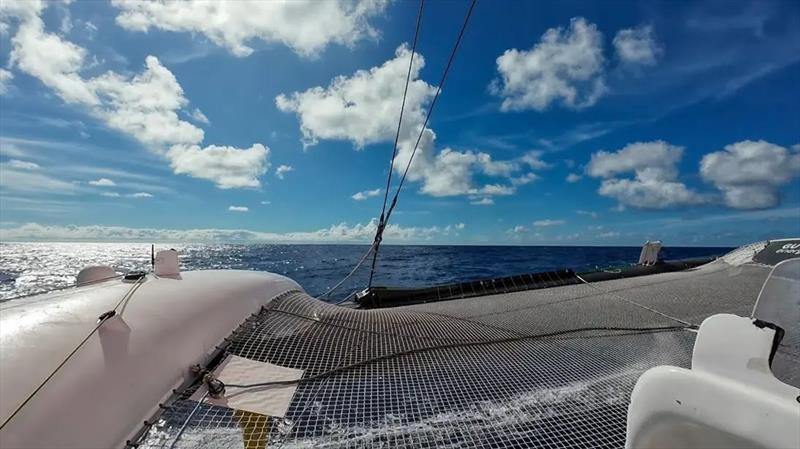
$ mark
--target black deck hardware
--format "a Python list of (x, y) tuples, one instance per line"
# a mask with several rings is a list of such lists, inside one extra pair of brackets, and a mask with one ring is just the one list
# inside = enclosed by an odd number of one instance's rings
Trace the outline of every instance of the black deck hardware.
[[(382, 308), (449, 300), (554, 287), (581, 283), (573, 270), (565, 269), (481, 280), (417, 288), (372, 287), (358, 294), (356, 300), (360, 308)], [(617, 271), (599, 271), (579, 273), (587, 282), (596, 282), (691, 269), (714, 260), (710, 258), (706, 258), (666, 261), (647, 266), (633, 266)]]
[(783, 240), (771, 241), (764, 249), (754, 256), (754, 261), (760, 263), (772, 266), (776, 265), (781, 262), (788, 259), (800, 257), (800, 239), (787, 239)]
[(137, 281), (146, 276), (146, 272), (144, 271), (131, 271), (124, 275), (123, 280), (128, 281)]

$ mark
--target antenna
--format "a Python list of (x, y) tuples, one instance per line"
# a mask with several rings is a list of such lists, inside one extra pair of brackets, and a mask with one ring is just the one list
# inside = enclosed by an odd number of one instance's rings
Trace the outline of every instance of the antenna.
[(151, 269), (154, 269), (155, 265), (155, 259), (154, 248), (154, 244), (151, 244)]

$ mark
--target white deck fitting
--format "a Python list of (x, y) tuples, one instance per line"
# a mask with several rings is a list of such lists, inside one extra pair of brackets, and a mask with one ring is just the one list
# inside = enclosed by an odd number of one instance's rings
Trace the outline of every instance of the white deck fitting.
[[(148, 276), (129, 301), (121, 306), (117, 316), (107, 321), (34, 397), (0, 431), (0, 448), (109, 448), (122, 446), (169, 395), (190, 376), (188, 367), (201, 361), (246, 318), (275, 297), (287, 291), (301, 289), (294, 281), (279, 275), (257, 272), (228, 270), (188, 272), (170, 279)], [(0, 305), (0, 422), (4, 422), (34, 390), (94, 328), (100, 315), (112, 309), (135, 284), (115, 280), (45, 295), (21, 302), (10, 301)]]
[(640, 377), (632, 393), (628, 415), (626, 448), (754, 448), (769, 448), (776, 449), (800, 447), (800, 408), (796, 402), (800, 389), (781, 382), (770, 371), (768, 359), (775, 333), (773, 329), (756, 327), (750, 319), (728, 314), (718, 314), (706, 319), (700, 327), (694, 347), (691, 370), (670, 366), (660, 366), (649, 370)]

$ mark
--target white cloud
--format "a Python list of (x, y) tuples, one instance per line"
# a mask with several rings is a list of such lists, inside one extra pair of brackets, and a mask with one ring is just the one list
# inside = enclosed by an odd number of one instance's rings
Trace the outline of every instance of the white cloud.
[(229, 206), (228, 210), (234, 212), (248, 212), (249, 210), (249, 208), (245, 206)]
[(552, 219), (545, 219), (541, 220), (537, 220), (532, 223), (534, 227), (546, 227), (557, 226), (561, 225), (565, 223), (565, 221), (560, 219), (556, 220)]
[(598, 216), (597, 212), (592, 211), (580, 210), (576, 210), (575, 213), (579, 215), (589, 216), (594, 219), (595, 218), (599, 217)]
[(317, 1), (309, 0), (285, 2), (269, 1), (235, 1), (213, 2), (194, 0), (178, 2), (168, 1), (137, 1), (113, 0), (112, 4), (121, 11), (116, 20), (119, 25), (129, 30), (147, 32), (151, 27), (169, 31), (201, 34), (238, 57), (249, 56), (253, 51), (251, 41), (277, 42), (284, 44), (300, 55), (315, 56), (329, 44), (334, 43), (351, 46), (363, 38), (376, 39), (379, 33), (368, 23), (369, 19), (384, 12), (387, 2), (382, 0), (365, 0), (355, 1), (339, 0)]
[(358, 201), (362, 201), (367, 199), (373, 197), (380, 195), (382, 189), (378, 188), (379, 189), (361, 191), (356, 193), (351, 196), (352, 199)]
[(78, 103), (90, 105), (97, 105), (99, 101), (96, 95), (79, 74), (86, 56), (86, 50), (72, 43), (65, 41), (58, 36), (44, 31), (44, 23), (38, 15), (25, 18), (20, 24), (17, 32), (11, 41), (12, 50), (10, 56), (10, 64), (37, 78), (47, 86), (54, 90), (63, 100), (69, 103)]
[(629, 144), (616, 152), (599, 151), (591, 155), (591, 159), (587, 167), (587, 173), (591, 176), (596, 177), (609, 178), (622, 173), (644, 170), (649, 170), (651, 175), (661, 178), (674, 178), (677, 174), (676, 164), (683, 156), (683, 148), (675, 146), (663, 141), (656, 141), (652, 142), (640, 142)]
[(518, 177), (512, 177), (510, 180), (513, 186), (517, 186), (526, 185), (539, 179), (539, 176), (532, 172), (529, 172), (525, 174)]
[(552, 165), (540, 159), (544, 152), (536, 150), (532, 150), (527, 152), (520, 158), (520, 162), (535, 170), (548, 168)]
[[(309, 146), (315, 145), (319, 139), (352, 141), (359, 149), (368, 144), (386, 141), (394, 138), (411, 51), (404, 45), (397, 48), (394, 58), (368, 70), (359, 70), (349, 77), (341, 76), (335, 78), (327, 88), (315, 87), (305, 91), (276, 96), (276, 105), (281, 111), (297, 113), (300, 122), (304, 145)], [(435, 88), (418, 79), (420, 71), (425, 66), (425, 58), (415, 53), (403, 120), (406, 125), (403, 134), (405, 138), (417, 133), (424, 119), (424, 106), (435, 92)]]
[(118, 192), (103, 192), (99, 194), (107, 197), (117, 198), (121, 196)]
[(547, 109), (551, 104), (558, 101), (571, 108), (583, 108), (593, 105), (606, 91), (604, 74), (603, 37), (595, 25), (588, 22), (582, 17), (572, 18), (568, 29), (560, 28), (551, 28), (544, 33), (539, 43), (529, 50), (508, 49), (496, 60), (500, 78), (493, 83), (491, 91), (503, 98), (501, 110), (506, 111), (534, 109), (540, 111)]
[(492, 159), (491, 155), (484, 153), (477, 153), (477, 162), (482, 172), (489, 176), (499, 176), (510, 177), (512, 173), (518, 170), (517, 164), (511, 161), (496, 161)]
[(516, 233), (516, 234), (528, 232), (528, 228), (522, 225), (518, 225), (508, 231), (511, 233)]
[[(407, 46), (403, 45), (396, 49), (394, 58), (368, 70), (359, 70), (349, 77), (341, 76), (334, 79), (328, 87), (315, 87), (302, 92), (278, 95), (275, 103), (281, 111), (297, 114), (305, 147), (313, 146), (321, 139), (351, 141), (357, 149), (379, 142), (392, 142), (395, 136), (400, 106), (411, 53)], [(478, 151), (457, 151), (447, 147), (435, 153), (435, 132), (427, 127), (423, 132), (420, 144), (408, 173), (407, 180), (422, 182), (420, 192), (433, 196), (475, 195), (486, 189), (488, 194), (507, 194), (505, 190), (499, 193), (490, 193), (495, 187), (476, 185), (474, 174), (479, 173), (495, 177), (510, 177), (523, 163), (539, 169), (546, 164), (538, 158), (538, 152), (527, 155), (518, 161), (495, 161), (490, 154)], [(417, 78), (426, 61), (422, 55), (415, 54), (400, 133), (397, 156), (393, 163), (394, 170), (401, 173), (405, 170), (424, 121), (425, 108), (436, 88)]]
[(489, 206), (494, 204), (494, 200), (490, 198), (480, 198), (482, 199), (477, 199), (470, 201), (470, 204), (475, 205), (485, 206)]
[(294, 169), (293, 167), (288, 165), (281, 165), (277, 167), (275, 174), (280, 180), (284, 179), (285, 174), (295, 170)]
[(100, 179), (89, 181), (88, 184), (95, 186), (100, 186), (107, 187), (116, 186), (116, 184), (113, 180), (106, 178), (100, 178)]
[(675, 181), (668, 181), (651, 178), (640, 178), (637, 174), (637, 179), (608, 179), (603, 181), (598, 191), (601, 195), (617, 199), (621, 207), (628, 206), (645, 209), (663, 209), (684, 206), (698, 205), (708, 202), (705, 197), (689, 189), (682, 183)]
[(264, 200), (266, 201), (261, 201), (260, 204), (263, 205), (270, 205), (271, 203), (271, 201), (268, 201)]
[(566, 181), (570, 183), (575, 183), (581, 180), (582, 178), (582, 176), (574, 173), (570, 173), (566, 178)]
[(174, 145), (168, 153), (172, 168), (176, 174), (184, 174), (203, 179), (211, 180), (216, 183), (217, 187), (224, 189), (235, 188), (255, 188), (260, 186), (259, 178), (269, 167), (268, 161), (270, 149), (261, 144), (255, 144), (247, 149), (211, 145), (202, 149), (198, 145), (186, 146)]
[(490, 184), (486, 185), (479, 189), (473, 189), (467, 193), (472, 195), (487, 196), (504, 196), (511, 195), (516, 192), (513, 187), (504, 185), (496, 184)]
[(39, 193), (50, 193), (68, 195), (73, 194), (82, 189), (78, 184), (69, 182), (49, 176), (40, 170), (32, 170), (28, 168), (13, 167), (10, 163), (0, 163), (0, 190), (4, 195), (8, 192), (19, 192), (36, 194)]
[(126, 195), (127, 196), (133, 198), (152, 198), (153, 196), (152, 194), (145, 192), (136, 192), (138, 193), (134, 193)]
[(458, 223), (454, 225), (454, 226), (456, 230), (461, 230), (465, 229), (466, 225), (463, 223)]
[(0, 68), (0, 95), (4, 95), (8, 92), (8, 88), (12, 79), (13, 79), (13, 75), (10, 71)]
[[(314, 231), (278, 233), (236, 229), (189, 229), (185, 230), (171, 229), (136, 228), (96, 225), (82, 226), (70, 225), (66, 226), (29, 223), (13, 227), (0, 228), (0, 240), (5, 241), (48, 240), (52, 241), (75, 240), (103, 241), (186, 242), (327, 242), (335, 241), (350, 242), (367, 242), (373, 240), (378, 221), (374, 219), (365, 224), (350, 225), (342, 223)], [(389, 223), (384, 232), (384, 241), (402, 241), (406, 242), (427, 241), (446, 235), (444, 228), (438, 226), (424, 227), (407, 227)]]
[(97, 77), (88, 79), (82, 77), (81, 71), (86, 68), (87, 51), (55, 34), (46, 32), (39, 14), (41, 9), (29, 8), (24, 11), (5, 14), (19, 19), (19, 27), (11, 42), (10, 64), (35, 77), (51, 89), (65, 102), (82, 106), (108, 126), (138, 140), (151, 151), (169, 160), (176, 172), (213, 181), (221, 188), (260, 187), (259, 177), (268, 169), (269, 150), (259, 143), (248, 149), (214, 146), (200, 147), (204, 137), (203, 130), (186, 121), (180, 119), (178, 113), (189, 105), (175, 76), (153, 56), (146, 57), (144, 71), (132, 77), (109, 71)]
[(700, 172), (704, 180), (713, 184), (722, 191), (724, 204), (737, 209), (757, 209), (773, 207), (779, 203), (778, 188), (800, 174), (800, 152), (764, 141), (751, 141), (747, 140), (728, 145), (721, 151), (713, 152), (704, 156), (700, 164)]
[(15, 159), (12, 159), (7, 162), (8, 167), (25, 170), (35, 170), (41, 167), (37, 164), (32, 162), (19, 160)]
[(662, 50), (657, 43), (654, 34), (652, 26), (644, 25), (636, 28), (624, 29), (619, 31), (616, 35), (613, 41), (617, 56), (622, 63), (630, 65), (639, 65), (650, 66), (655, 65)]
[(0, 34), (6, 34), (10, 26), (9, 22), (13, 19), (28, 20), (38, 16), (44, 8), (46, 4), (41, 0), (12, 1), (0, 1)]
[(199, 109), (196, 108), (191, 111), (190, 117), (196, 121), (197, 122), (202, 123), (208, 125), (210, 124), (210, 121), (204, 113)]
[[(706, 197), (691, 190), (677, 180), (678, 173), (676, 165), (683, 155), (683, 148), (672, 145), (662, 141), (632, 143), (615, 152), (598, 151), (592, 155), (586, 171), (590, 176), (604, 178), (598, 191), (602, 195), (617, 199), (621, 207), (629, 206), (647, 209), (658, 209), (701, 204), (709, 201)], [(632, 179), (620, 179), (615, 177), (632, 172), (636, 176)]]

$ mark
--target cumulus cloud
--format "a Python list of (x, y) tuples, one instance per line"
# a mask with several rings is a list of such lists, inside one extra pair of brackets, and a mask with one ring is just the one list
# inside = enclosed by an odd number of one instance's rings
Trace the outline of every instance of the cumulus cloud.
[(87, 50), (45, 30), (40, 14), (42, 8), (21, 8), (17, 11), (5, 8), (3, 18), (13, 16), (19, 23), (18, 30), (11, 40), (10, 64), (36, 78), (51, 89), (65, 102), (81, 106), (111, 128), (126, 134), (141, 142), (147, 149), (169, 160), (176, 172), (213, 181), (221, 188), (256, 187), (260, 185), (258, 178), (268, 167), (269, 149), (258, 143), (247, 150), (226, 146), (200, 146), (204, 138), (203, 130), (186, 121), (180, 119), (179, 114), (189, 104), (175, 76), (154, 56), (146, 56), (144, 71), (133, 76), (111, 72), (92, 78), (85, 78), (80, 74), (87, 66)]
[(547, 109), (551, 104), (559, 101), (567, 107), (579, 109), (593, 105), (607, 91), (604, 74), (603, 37), (594, 24), (588, 22), (584, 18), (578, 17), (572, 19), (568, 28), (551, 28), (544, 33), (539, 43), (529, 50), (508, 49), (496, 61), (500, 78), (492, 84), (491, 91), (502, 98), (501, 110), (505, 111), (534, 109), (540, 111)]
[[(677, 180), (677, 164), (683, 156), (683, 148), (672, 145), (662, 141), (632, 143), (615, 152), (600, 151), (593, 154), (586, 169), (587, 174), (593, 177), (604, 178), (598, 191), (601, 195), (617, 199), (621, 207), (629, 206), (646, 209), (660, 209), (705, 203), (708, 199), (687, 187)], [(633, 172), (634, 178), (618, 178), (618, 176)]]
[(652, 26), (647, 25), (643, 25), (636, 28), (624, 29), (619, 31), (614, 38), (613, 43), (617, 56), (623, 64), (649, 66), (655, 65), (662, 50), (657, 43)]
[(12, 79), (13, 79), (13, 75), (10, 71), (0, 68), (0, 95), (4, 95), (8, 92), (8, 88)]
[(228, 210), (234, 212), (248, 212), (249, 210), (249, 208), (245, 206), (229, 206)]
[(525, 226), (521, 225), (518, 225), (516, 226), (510, 230), (510, 232), (515, 233), (524, 233), (528, 231), (528, 230)]
[(295, 170), (294, 169), (293, 167), (288, 165), (281, 165), (277, 167), (275, 174), (280, 180), (284, 179), (285, 174)]
[(702, 178), (722, 191), (724, 204), (737, 209), (759, 209), (773, 207), (779, 204), (779, 187), (789, 182), (793, 178), (800, 175), (800, 153), (762, 140), (756, 141), (747, 140), (728, 145), (721, 151), (713, 152), (704, 156), (700, 164), (700, 171)]
[(113, 180), (106, 178), (100, 178), (100, 179), (90, 181), (87, 183), (94, 186), (111, 187), (116, 186), (116, 184)]
[(29, 0), (25, 1), (6, 1), (0, 2), (0, 34), (4, 34), (8, 33), (12, 19), (27, 20), (38, 16), (44, 8), (46, 4), (41, 0)]
[[(341, 76), (335, 78), (327, 88), (317, 87), (287, 95), (283, 94), (276, 97), (276, 105), (281, 111), (297, 113), (305, 146), (315, 145), (319, 139), (346, 140), (353, 142), (359, 150), (368, 144), (387, 141), (394, 138), (411, 51), (403, 44), (396, 50), (394, 58), (368, 70), (359, 70), (349, 77)], [(404, 138), (419, 130), (413, 126), (423, 122), (425, 112), (423, 108), (435, 92), (436, 88), (417, 78), (425, 63), (425, 58), (415, 53), (403, 120), (406, 125), (403, 131)]]
[(465, 229), (466, 226), (465, 223), (458, 223), (454, 225), (454, 228), (457, 230), (461, 230)]
[[(70, 225), (66, 226), (29, 223), (14, 227), (0, 228), (0, 241), (14, 241), (47, 240), (54, 241), (77, 240), (104, 241), (155, 241), (184, 243), (201, 242), (326, 242), (334, 241), (349, 242), (368, 242), (373, 240), (378, 221), (374, 219), (365, 224), (349, 225), (345, 223), (334, 224), (329, 227), (313, 231), (278, 233), (236, 229), (171, 229), (137, 228), (98, 225), (82, 226)], [(408, 227), (389, 223), (384, 232), (384, 241), (427, 241), (446, 235), (445, 227), (434, 226), (428, 227)]]
[(565, 179), (565, 180), (570, 183), (575, 183), (581, 180), (582, 176), (575, 173), (569, 173)]
[(594, 219), (598, 217), (598, 215), (597, 213), (593, 211), (581, 210), (576, 210), (575, 213), (579, 215), (589, 216)]
[(126, 195), (126, 196), (133, 198), (152, 198), (153, 196), (152, 194), (145, 192), (138, 192)]
[(380, 188), (377, 189), (361, 191), (356, 193), (351, 196), (352, 200), (361, 201), (365, 200), (369, 198), (378, 196), (381, 192)]
[(327, 46), (332, 43), (350, 46), (365, 38), (376, 39), (379, 33), (369, 24), (369, 19), (383, 12), (388, 2), (384, 0), (330, 0), (321, 2), (309, 0), (287, 2), (248, 0), (212, 2), (202, 0), (176, 1), (139, 1), (113, 0), (112, 4), (121, 11), (116, 20), (119, 25), (128, 30), (146, 32), (151, 28), (175, 32), (185, 32), (200, 34), (239, 57), (249, 56), (253, 51), (252, 42), (281, 43), (303, 56), (315, 56)]
[[(296, 114), (299, 120), (304, 145), (309, 148), (322, 139), (350, 141), (359, 150), (370, 144), (393, 141), (395, 134), (411, 52), (405, 44), (396, 49), (394, 58), (368, 70), (360, 70), (349, 76), (338, 76), (326, 87), (316, 87), (300, 92), (276, 96), (276, 105), (281, 111)], [(518, 160), (506, 161), (496, 160), (488, 153), (473, 150), (459, 151), (447, 147), (436, 152), (436, 135), (431, 128), (422, 129), (427, 105), (435, 92), (435, 87), (417, 78), (426, 61), (422, 55), (415, 54), (400, 133), (397, 156), (392, 167), (399, 172), (404, 171), (411, 157), (417, 138), (422, 130), (420, 143), (408, 173), (407, 180), (422, 182), (420, 192), (433, 196), (480, 195), (508, 194), (514, 187), (498, 189), (491, 185), (481, 186), (476, 183), (475, 174), (508, 178), (526, 164), (532, 168), (542, 168), (546, 165), (535, 152), (527, 154)]]
[(558, 226), (564, 224), (565, 222), (564, 220), (548, 219), (542, 219), (544, 220), (539, 220), (532, 222), (533, 226), (538, 227), (545, 227)]

